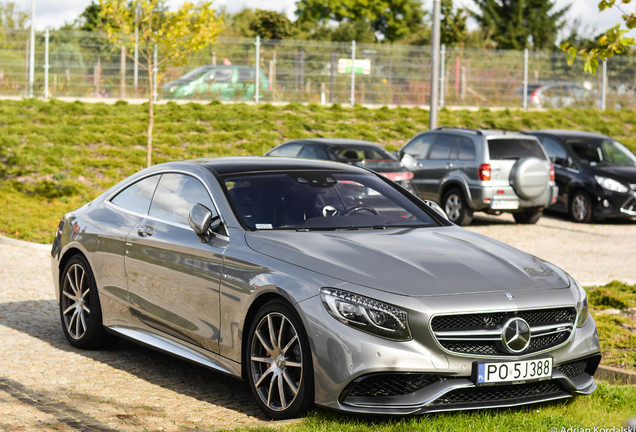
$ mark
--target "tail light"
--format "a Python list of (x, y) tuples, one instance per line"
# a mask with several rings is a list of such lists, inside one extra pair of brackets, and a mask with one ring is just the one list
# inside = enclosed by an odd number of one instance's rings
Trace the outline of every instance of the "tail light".
[(536, 104), (540, 104), (540, 98), (538, 92), (538, 90), (534, 90), (530, 97), (530, 99), (531, 101)]
[(405, 172), (389, 172), (379, 173), (391, 180), (396, 182), (401, 181), (413, 179), (414, 175), (412, 172), (408, 171), (403, 171)]
[(555, 172), (553, 164), (550, 164), (550, 181), (555, 181)]
[(479, 179), (483, 181), (487, 181), (491, 180), (491, 165), (489, 164), (481, 164), (479, 167), (478, 176), (479, 174)]

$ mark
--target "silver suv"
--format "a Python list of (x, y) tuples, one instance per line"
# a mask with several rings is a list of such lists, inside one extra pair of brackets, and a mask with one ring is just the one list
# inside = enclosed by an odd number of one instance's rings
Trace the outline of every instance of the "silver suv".
[(398, 153), (403, 164), (414, 173), (413, 183), (417, 194), (420, 198), (439, 202), (451, 221), (459, 225), (468, 225), (471, 221), (475, 210), (497, 215), (509, 211), (518, 223), (533, 224), (539, 220), (544, 209), (555, 202), (558, 192), (554, 179), (554, 169), (539, 141), (534, 137), (518, 132), (509, 132), (444, 127), (420, 133), (408, 142)]

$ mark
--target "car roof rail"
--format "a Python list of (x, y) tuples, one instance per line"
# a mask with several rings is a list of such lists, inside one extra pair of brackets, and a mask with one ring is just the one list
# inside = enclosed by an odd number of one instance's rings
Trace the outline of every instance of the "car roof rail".
[(473, 132), (477, 134), (478, 135), (483, 135), (482, 131), (478, 130), (479, 129), (474, 129), (462, 127), (448, 126), (440, 126), (433, 130), (460, 130), (464, 131)]

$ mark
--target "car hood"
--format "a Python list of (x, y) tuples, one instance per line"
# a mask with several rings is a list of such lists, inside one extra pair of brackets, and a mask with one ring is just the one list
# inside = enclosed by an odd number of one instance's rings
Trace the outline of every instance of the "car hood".
[(313, 231), (307, 232), (285, 231), (259, 231), (246, 233), (247, 244), (255, 251), (310, 270), (351, 283), (406, 296), (444, 295), (462, 293), (564, 288), (569, 286), (568, 278), (564, 272), (551, 264), (494, 240), (458, 227), (432, 228), (342, 231)]
[(626, 181), (630, 183), (636, 183), (636, 167), (632, 166), (620, 165), (597, 165), (593, 167), (590, 167), (594, 174), (598, 175), (605, 176), (609, 175), (616, 179)]

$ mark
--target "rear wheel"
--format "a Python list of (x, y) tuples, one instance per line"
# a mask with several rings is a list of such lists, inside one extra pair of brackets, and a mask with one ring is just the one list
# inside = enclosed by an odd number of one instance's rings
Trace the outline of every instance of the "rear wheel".
[(307, 337), (301, 322), (293, 308), (285, 302), (276, 300), (266, 303), (257, 313), (250, 327), (245, 362), (247, 366), (247, 376), (248, 382), (260, 408), (269, 417), (277, 420), (294, 418), (308, 410), (313, 404), (313, 372), (310, 349)]
[(452, 188), (445, 193), (443, 197), (443, 208), (450, 221), (458, 225), (468, 225), (472, 220), (472, 211), (467, 204), (463, 194), (458, 188)]
[(60, 283), (60, 315), (64, 334), (71, 345), (81, 349), (101, 348), (110, 344), (116, 339), (106, 332), (102, 324), (102, 316), (100, 303), (93, 274), (84, 256), (76, 255), (69, 260), (64, 269)]
[(520, 212), (514, 213), (513, 212), (513, 216), (516, 222), (522, 224), (536, 224), (542, 215), (542, 211), (535, 209), (529, 209)]
[(574, 193), (571, 199), (569, 209), (569, 213), (572, 220), (579, 223), (586, 223), (592, 221), (592, 214), (591, 201), (589, 197), (584, 191), (578, 191)]

